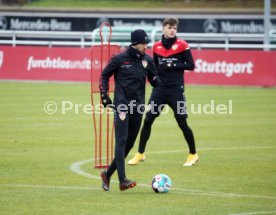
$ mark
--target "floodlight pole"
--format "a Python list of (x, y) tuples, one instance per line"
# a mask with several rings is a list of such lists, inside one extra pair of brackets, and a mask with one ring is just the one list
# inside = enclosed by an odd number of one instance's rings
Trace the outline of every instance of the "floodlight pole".
[[(270, 44), (269, 34), (270, 28), (270, 23), (271, 19), (270, 18), (271, 4), (271, 0), (264, 0), (264, 45), (267, 46)], [(263, 48), (267, 51), (270, 49), (267, 47)]]

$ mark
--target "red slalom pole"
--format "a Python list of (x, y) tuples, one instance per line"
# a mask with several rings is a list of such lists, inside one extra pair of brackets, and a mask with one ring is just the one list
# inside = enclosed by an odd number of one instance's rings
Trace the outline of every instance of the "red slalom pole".
[[(101, 48), (101, 71), (103, 71), (103, 57), (104, 49), (103, 51), (104, 45), (104, 40), (102, 32), (104, 26), (109, 28), (109, 33), (107, 41), (107, 48), (108, 58), (109, 60), (111, 56), (110, 53), (110, 41), (112, 33), (112, 29), (109, 23), (107, 22), (103, 22), (100, 27)], [(109, 114), (107, 113), (106, 137), (106, 166), (108, 166), (110, 161), (109, 160), (110, 156), (109, 153), (110, 143), (109, 138), (110, 140), (109, 133), (109, 125), (110, 127), (109, 118)], [(100, 150), (102, 150), (102, 131), (100, 128), (100, 146)], [(102, 126), (102, 116), (100, 116), (100, 126)], [(101, 153), (100, 156), (101, 158)]]
[[(99, 102), (96, 101), (95, 93), (99, 93), (99, 79), (101, 75), (106, 63), (110, 60), (111, 56), (120, 52), (120, 47), (117, 45), (110, 45), (112, 31), (111, 27), (109, 23), (102, 23), (99, 29), (100, 37), (100, 44), (96, 44), (92, 46), (91, 53), (91, 95), (92, 111), (94, 130), (94, 136), (95, 164), (95, 168), (106, 168), (114, 157), (114, 124), (113, 117), (111, 116), (109, 116), (111, 109), (103, 109), (101, 97), (99, 95)], [(109, 92), (113, 92), (113, 84), (109, 86)], [(102, 117), (102, 115), (106, 110), (106, 115)], [(98, 114), (96, 111), (100, 111), (98, 120)], [(114, 82), (113, 78), (110, 82)], [(96, 83), (98, 86), (94, 87)], [(106, 162), (102, 161), (106, 159)], [(112, 117), (112, 124), (111, 121), (111, 117)], [(104, 31), (104, 27), (106, 27)]]

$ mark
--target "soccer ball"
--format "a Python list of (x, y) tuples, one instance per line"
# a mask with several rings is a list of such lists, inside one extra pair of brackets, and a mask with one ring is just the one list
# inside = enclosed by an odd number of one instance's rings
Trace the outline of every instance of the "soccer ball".
[(152, 181), (152, 189), (157, 193), (165, 193), (169, 192), (170, 189), (172, 185), (172, 182), (168, 175), (163, 174), (159, 174), (155, 176), (154, 177)]

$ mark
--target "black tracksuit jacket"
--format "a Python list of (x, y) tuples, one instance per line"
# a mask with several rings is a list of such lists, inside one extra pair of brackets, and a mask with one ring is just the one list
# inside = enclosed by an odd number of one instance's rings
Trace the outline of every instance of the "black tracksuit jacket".
[(125, 51), (121, 53), (114, 56), (109, 63), (105, 68), (102, 73), (100, 83), (100, 88), (101, 92), (108, 92), (108, 83), (111, 76), (114, 75), (115, 85), (114, 99), (114, 103), (115, 107), (121, 104), (127, 105), (130, 104), (130, 101), (134, 100), (136, 105), (145, 104), (145, 90), (146, 76), (150, 82), (153, 86), (154, 81), (153, 80), (157, 74), (155, 65), (152, 58), (146, 54), (142, 54), (138, 51), (130, 46), (125, 50)]

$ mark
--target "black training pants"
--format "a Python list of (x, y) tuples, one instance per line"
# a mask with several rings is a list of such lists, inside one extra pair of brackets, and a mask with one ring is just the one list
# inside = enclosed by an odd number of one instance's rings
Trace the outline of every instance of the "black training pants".
[(122, 112), (120, 113), (116, 112), (115, 115), (115, 150), (115, 157), (114, 159), (107, 170), (107, 174), (110, 178), (114, 172), (117, 168), (118, 176), (120, 181), (124, 180), (126, 178), (125, 169), (125, 159), (130, 151), (134, 145), (136, 139), (141, 125), (142, 117), (143, 115), (139, 113), (133, 112), (135, 113), (128, 113)]
[(186, 101), (184, 94), (183, 96), (184, 90), (183, 85), (178, 85), (174, 86), (162, 87), (160, 86), (155, 88), (154, 87), (149, 101), (149, 105), (144, 122), (141, 132), (138, 153), (144, 153), (146, 145), (151, 133), (151, 128), (155, 118), (159, 116), (162, 110), (167, 103), (172, 110), (173, 110), (175, 118), (188, 144), (190, 153), (196, 153), (195, 144), (193, 133), (187, 123), (186, 118), (187, 118)]

